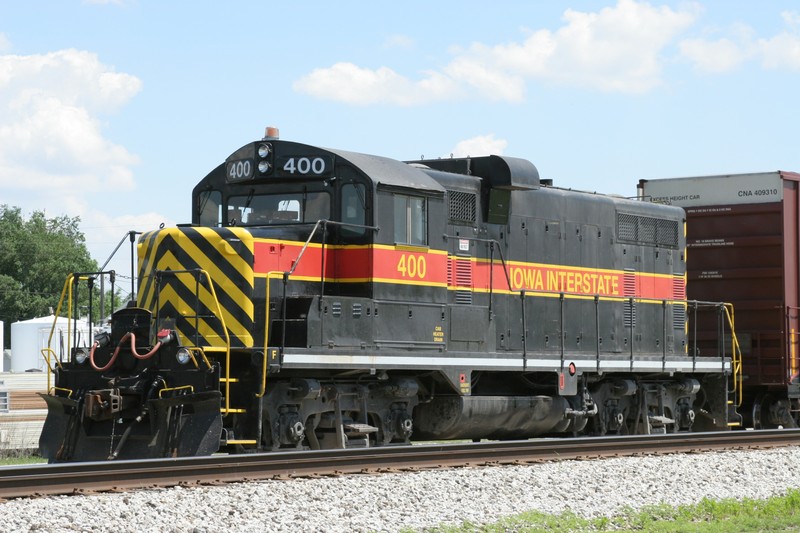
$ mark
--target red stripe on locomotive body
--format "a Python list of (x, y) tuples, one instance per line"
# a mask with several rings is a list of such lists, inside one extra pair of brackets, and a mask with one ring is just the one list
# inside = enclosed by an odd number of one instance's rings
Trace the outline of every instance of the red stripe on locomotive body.
[[(508, 267), (511, 290), (520, 291), (520, 290), (606, 296), (622, 296), (622, 272), (605, 271), (572, 267), (561, 267), (552, 265), (528, 264), (513, 264)], [(506, 287), (508, 283), (504, 276), (503, 283)]]
[[(326, 281), (350, 283), (363, 282), (395, 283), (441, 287), (448, 286), (448, 269), (455, 270), (455, 261), (471, 261), (471, 286), (454, 276), (449, 282), (451, 288), (488, 292), (491, 284), (494, 291), (503, 292), (564, 293), (570, 295), (612, 297), (633, 297), (658, 300), (671, 300), (675, 298), (675, 277), (667, 274), (655, 274), (517, 262), (507, 262), (507, 272), (498, 259), (491, 266), (488, 260), (458, 259), (438, 250), (417, 250), (409, 247), (380, 245), (328, 246), (324, 248)], [(286, 272), (292, 269), (303, 247), (303, 243), (290, 241), (256, 240), (254, 246), (254, 271), (256, 275), (265, 275), (270, 272)], [(307, 247), (293, 274), (294, 279), (320, 279), (323, 249), (318, 243)], [(635, 276), (635, 289), (631, 295), (623, 291), (624, 274)]]
[(673, 283), (673, 278), (648, 274), (636, 274), (640, 283), (639, 292), (642, 298), (661, 300), (669, 300), (674, 298)]
[[(646, 299), (669, 300), (674, 299), (674, 276), (667, 274), (656, 274), (637, 272), (630, 272), (635, 278), (635, 289), (631, 294), (623, 293), (623, 282), (626, 272), (621, 271), (519, 262), (507, 262), (507, 273), (499, 261), (495, 261), (492, 268), (492, 277), (491, 284), (496, 291), (530, 292), (609, 297), (633, 297)], [(490, 283), (490, 269), (488, 261), (477, 261), (473, 274), (473, 287), (478, 290), (488, 290)]]
[(448, 258), (445, 251), (429, 250), (418, 251), (403, 247), (382, 247), (373, 247), (373, 277), (378, 281), (384, 281), (447, 287)]
[[(416, 251), (401, 247), (355, 245), (357, 246), (325, 246), (325, 281), (352, 282), (383, 281), (424, 285), (447, 286), (447, 257), (445, 252), (437, 251)], [(263, 241), (256, 240), (254, 244), (254, 271), (256, 275), (265, 275), (271, 272), (286, 272), (292, 269), (303, 248), (303, 243), (288, 241)], [(318, 244), (308, 246), (293, 273), (293, 277), (307, 279), (319, 279), (322, 266), (322, 258), (323, 248)]]
[(373, 255), (372, 250), (368, 247), (363, 246), (359, 247), (354, 247), (326, 249), (326, 270), (330, 278), (333, 273), (333, 266), (335, 263), (335, 278), (341, 281), (351, 281), (368, 280), (371, 276), (371, 271), (373, 267)]

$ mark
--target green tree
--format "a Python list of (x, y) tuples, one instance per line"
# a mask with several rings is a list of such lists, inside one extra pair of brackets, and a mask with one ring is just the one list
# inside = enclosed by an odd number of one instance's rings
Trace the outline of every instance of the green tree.
[(98, 268), (96, 261), (92, 259), (86, 247), (84, 235), (79, 229), (80, 218), (63, 216), (48, 219), (44, 212), (37, 211), (25, 220), (19, 207), (11, 207), (5, 204), (0, 207), (0, 320), (4, 321), (6, 347), (10, 342), (10, 323), (49, 314), (51, 308), (56, 309), (67, 276), (74, 272), (95, 272)]

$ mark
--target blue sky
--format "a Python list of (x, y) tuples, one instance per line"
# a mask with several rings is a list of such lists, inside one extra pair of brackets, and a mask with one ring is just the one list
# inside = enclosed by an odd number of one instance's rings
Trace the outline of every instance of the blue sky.
[[(53, 215), (81, 216), (90, 251), (101, 264), (128, 229), (145, 230), (190, 220), (190, 191), (194, 184), (238, 147), (263, 135), (265, 125), (278, 126), (284, 139), (402, 159), (497, 153), (531, 159), (542, 175), (560, 186), (633, 196), (638, 179), (776, 170), (800, 171), (797, 128), (800, 113), (800, 3), (789, 1), (567, 1), (319, 2), (100, 0), (0, 1), (0, 202)], [(125, 259), (114, 265), (125, 272)]]

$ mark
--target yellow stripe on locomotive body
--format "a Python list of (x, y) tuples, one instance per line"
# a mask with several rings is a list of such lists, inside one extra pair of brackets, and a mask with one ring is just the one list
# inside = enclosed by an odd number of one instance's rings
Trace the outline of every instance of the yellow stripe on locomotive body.
[[(222, 328), (224, 322), (232, 347), (252, 347), (254, 314), (253, 297), (254, 276), (253, 267), (253, 238), (249, 231), (239, 228), (176, 227), (157, 230), (143, 235), (138, 243), (139, 271), (139, 304), (159, 317), (162, 325), (173, 323), (184, 345), (211, 347), (225, 347), (226, 335)], [(202, 273), (207, 273), (214, 285), (215, 299)], [(221, 310), (222, 318), (216, 317), (218, 304)]]

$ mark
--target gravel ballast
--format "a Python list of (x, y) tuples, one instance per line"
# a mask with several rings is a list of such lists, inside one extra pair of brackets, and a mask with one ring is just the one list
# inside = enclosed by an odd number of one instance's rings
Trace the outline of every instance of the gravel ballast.
[(548, 463), (375, 475), (352, 475), (335, 478), (280, 480), (188, 488), (181, 487), (123, 493), (20, 499), (0, 503), (0, 531), (36, 531), (59, 532), (77, 531), (174, 532), (270, 531), (339, 532), (397, 532), (404, 528), (419, 531), (438, 525), (457, 525), (467, 521), (478, 524), (494, 522), (503, 517), (531, 510), (554, 514), (569, 510), (582, 517), (611, 516), (628, 507), (635, 509), (663, 502), (672, 505), (694, 503), (705, 497), (714, 499), (741, 498), (763, 499), (800, 487), (800, 446), (758, 451), (736, 451)]

